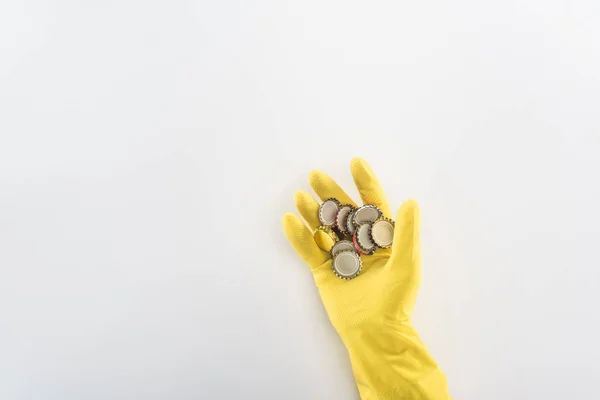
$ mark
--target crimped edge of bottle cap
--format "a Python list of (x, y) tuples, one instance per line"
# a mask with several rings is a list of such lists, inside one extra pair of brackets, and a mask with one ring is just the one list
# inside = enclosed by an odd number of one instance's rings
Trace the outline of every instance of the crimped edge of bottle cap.
[(331, 249), (324, 249), (315, 241), (320, 249), (327, 252), (330, 252), (338, 241), (339, 241), (339, 238), (336, 232), (331, 228), (327, 226), (318, 226), (313, 233), (313, 237), (314, 239), (318, 231), (319, 232), (323, 232), (329, 236), (333, 241), (334, 243), (331, 248)]
[[(337, 215), (342, 205), (341, 204), (337, 199), (333, 198), (329, 198), (325, 200), (324, 200), (319, 207), (318, 214), (319, 221), (320, 221), (323, 226), (331, 227), (335, 227), (337, 224)], [(332, 223), (327, 223), (327, 221), (324, 221), (322, 214), (323, 208), (325, 204), (330, 203), (328, 202), (333, 202), (337, 206), (337, 210)]]
[[(340, 207), (338, 211), (338, 215), (336, 217), (336, 222), (337, 228), (340, 232), (341, 234), (345, 235), (349, 235), (350, 233), (348, 229), (348, 220), (350, 216), (356, 209), (356, 207), (350, 204), (345, 204)], [(346, 217), (342, 219), (342, 224), (340, 224), (340, 215), (341, 211), (346, 208), (350, 208), (350, 211)]]
[[(344, 250), (337, 254), (335, 258), (332, 261), (332, 270), (337, 277), (341, 279), (348, 280), (353, 279), (361, 273), (363, 264), (362, 265), (362, 260), (360, 256), (357, 252), (350, 250)], [(346, 253), (349, 253), (357, 260), (358, 266), (357, 270), (353, 274), (349, 275), (344, 275), (340, 274), (336, 268), (336, 261), (341, 255)]]
[[(385, 217), (381, 217), (371, 224), (371, 228), (369, 231), (369, 235), (372, 242), (378, 247), (384, 249), (390, 248), (392, 246), (393, 242), (393, 237), (395, 229), (395, 222), (391, 219)], [(373, 230), (376, 224), (384, 222), (391, 224), (392, 228), (392, 240), (389, 244), (385, 245), (382, 245), (378, 243), (373, 234)]]
[(361, 253), (367, 255), (372, 255), (375, 251), (377, 249), (377, 245), (373, 241), (373, 245), (371, 248), (367, 249), (367, 248), (361, 241), (359, 237), (359, 231), (362, 229), (369, 229), (368, 234), (370, 237), (370, 232), (372, 227), (371, 223), (366, 222), (358, 226), (354, 235), (353, 236), (355, 244), (356, 245), (354, 246), (359, 248)]
[[(382, 211), (377, 206), (369, 204), (367, 204), (356, 209), (353, 215), (353, 222), (357, 229), (359, 225), (370, 222), (371, 223), (383, 216)], [(377, 211), (377, 217), (371, 221), (357, 222), (356, 219), (357, 215), (364, 209), (373, 209)]]

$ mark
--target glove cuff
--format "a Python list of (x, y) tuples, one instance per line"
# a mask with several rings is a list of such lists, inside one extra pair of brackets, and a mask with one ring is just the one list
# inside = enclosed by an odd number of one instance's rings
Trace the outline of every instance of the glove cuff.
[(410, 321), (402, 324), (382, 324), (375, 326), (357, 328), (351, 333), (344, 335), (343, 339), (349, 353), (355, 378), (362, 400), (388, 400), (409, 399), (432, 400), (451, 400), (449, 393), (445, 376), (418, 336)]

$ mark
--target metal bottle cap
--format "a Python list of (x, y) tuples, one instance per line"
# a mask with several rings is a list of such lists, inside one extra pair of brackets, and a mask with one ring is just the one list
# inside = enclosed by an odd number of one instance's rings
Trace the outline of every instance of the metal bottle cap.
[(355, 210), (354, 206), (347, 204), (341, 207), (337, 215), (336, 222), (337, 226), (339, 230), (342, 234), (349, 234), (348, 227), (348, 217), (351, 212)]
[(367, 255), (371, 255), (375, 252), (376, 248), (375, 244), (370, 237), (372, 225), (369, 223), (364, 223), (358, 227), (353, 237), (355, 246), (362, 253)]
[(330, 253), (332, 258), (335, 258), (336, 255), (343, 251), (356, 251), (354, 245), (351, 241), (347, 240), (340, 240), (333, 246)]
[(319, 226), (315, 231), (313, 235), (314, 239), (316, 243), (322, 250), (327, 252), (331, 251), (335, 244), (339, 239), (337, 235), (331, 228), (324, 226)]
[(371, 239), (378, 247), (383, 248), (388, 248), (392, 246), (393, 240), (395, 224), (392, 220), (385, 218), (380, 218), (372, 224), (371, 233)]
[(351, 279), (357, 276), (361, 272), (362, 266), (362, 261), (358, 253), (351, 251), (343, 251), (338, 253), (333, 260), (332, 265), (333, 270), (336, 276), (343, 279)]
[(356, 229), (356, 227), (354, 224), (354, 215), (356, 211), (357, 210), (354, 210), (349, 213), (346, 220), (346, 225), (348, 234), (353, 235)]
[(364, 223), (371, 223), (375, 221), (382, 215), (381, 210), (377, 206), (371, 205), (366, 205), (357, 209), (354, 214), (353, 221), (356, 226), (360, 225)]
[(335, 226), (338, 212), (341, 207), (341, 205), (338, 200), (331, 198), (324, 201), (320, 206), (318, 215), (320, 221), (323, 226)]

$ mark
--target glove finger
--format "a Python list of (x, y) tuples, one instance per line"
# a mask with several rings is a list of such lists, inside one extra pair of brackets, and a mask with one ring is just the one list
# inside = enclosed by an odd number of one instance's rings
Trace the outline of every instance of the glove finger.
[(420, 285), (421, 279), (420, 225), (420, 213), (418, 203), (414, 200), (408, 200), (402, 204), (397, 214), (396, 224), (392, 249), (392, 254), (389, 261), (390, 266), (397, 282), (402, 284), (401, 290), (405, 298), (410, 300), (404, 305), (408, 314), (412, 312), (416, 298), (417, 291)]
[(323, 251), (318, 247), (313, 238), (313, 235), (299, 217), (291, 213), (286, 213), (283, 217), (282, 222), (284, 231), (289, 241), (303, 260), (313, 269), (323, 264), (329, 257), (328, 253)]
[(351, 161), (351, 171), (353, 178), (364, 204), (372, 204), (378, 206), (386, 217), (391, 218), (391, 210), (386, 196), (377, 178), (368, 164), (364, 159), (357, 157)]
[(334, 180), (322, 171), (314, 170), (309, 175), (309, 182), (313, 189), (322, 200), (325, 200), (329, 198), (335, 198), (343, 204), (350, 204), (356, 206), (356, 204)]
[(312, 231), (314, 231), (320, 224), (319, 216), (318, 216), (320, 204), (309, 193), (302, 191), (298, 191), (295, 193), (294, 200), (297, 208), (300, 213)]
[(420, 213), (418, 203), (412, 199), (404, 202), (401, 206), (397, 214), (392, 249), (392, 254), (390, 260), (392, 264), (402, 264), (399, 268), (406, 269), (414, 264), (418, 264), (420, 260)]

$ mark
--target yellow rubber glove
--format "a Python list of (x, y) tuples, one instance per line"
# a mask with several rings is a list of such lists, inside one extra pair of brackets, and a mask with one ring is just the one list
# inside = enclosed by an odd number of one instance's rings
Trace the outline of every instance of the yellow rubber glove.
[[(295, 194), (295, 202), (309, 229), (297, 215), (289, 213), (283, 217), (283, 225), (286, 236), (299, 254), (309, 265), (329, 317), (348, 350), (359, 392), (363, 400), (420, 399), (451, 400), (445, 376), (419, 338), (410, 321), (421, 280), (420, 232), (420, 215), (417, 203), (413, 200), (406, 201), (400, 208), (397, 214), (393, 245), (391, 249), (378, 249), (373, 256), (361, 256), (363, 264), (362, 273), (352, 280), (342, 280), (333, 274), (329, 254), (321, 250), (313, 240), (313, 231), (320, 223), (318, 217), (319, 203), (308, 193), (300, 191)], [(391, 210), (384, 192), (368, 164), (362, 159), (356, 158), (351, 161), (351, 172), (364, 204), (373, 204), (378, 206), (386, 217), (391, 218)], [(312, 171), (309, 178), (311, 186), (322, 200), (332, 197), (337, 199), (343, 204), (356, 204), (329, 176), (320, 171)]]

